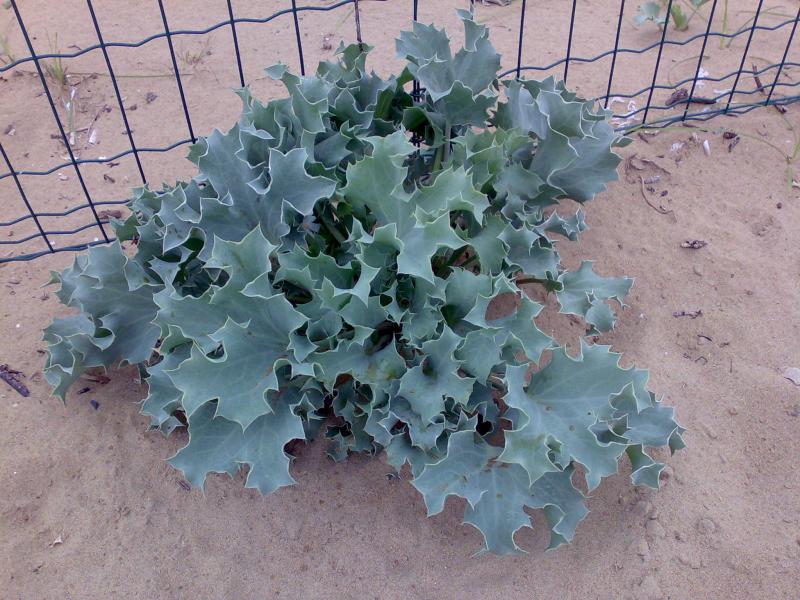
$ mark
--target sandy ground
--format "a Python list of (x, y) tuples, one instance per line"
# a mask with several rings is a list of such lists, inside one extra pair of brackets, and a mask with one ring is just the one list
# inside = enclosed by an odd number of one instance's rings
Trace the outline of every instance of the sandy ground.
[[(405, 481), (389, 480), (383, 460), (354, 456), (346, 464), (331, 464), (319, 443), (300, 448), (292, 472), (300, 484), (265, 499), (222, 476), (211, 477), (204, 493), (183, 489), (180, 475), (162, 461), (186, 441), (182, 432), (168, 439), (148, 431), (136, 404), (146, 394), (131, 368), (115, 373), (108, 384), (86, 383), (87, 393), (70, 395), (66, 407), (51, 397), (42, 377), (41, 327), (62, 310), (51, 291), (41, 289), (49, 269), (62, 269), (71, 259), (66, 254), (0, 266), (0, 361), (24, 373), (32, 395), (25, 399), (0, 383), (0, 600), (143, 598), (455, 598), (637, 598), (797, 598), (800, 585), (800, 475), (795, 465), (800, 446), (800, 389), (781, 375), (785, 366), (800, 367), (800, 284), (800, 193), (787, 184), (793, 174), (786, 158), (800, 129), (800, 107), (781, 115), (769, 108), (738, 118), (717, 118), (700, 129), (679, 127), (635, 140), (623, 155), (636, 158), (615, 185), (587, 207), (590, 227), (579, 244), (561, 245), (568, 266), (593, 257), (600, 274), (636, 276), (636, 282), (616, 332), (602, 339), (639, 366), (651, 368), (651, 387), (677, 408), (690, 448), (670, 459), (661, 492), (631, 489), (625, 472), (606, 481), (589, 500), (590, 513), (571, 545), (546, 554), (547, 534), (541, 514), (534, 513), (535, 530), (518, 533), (518, 541), (532, 552), (524, 557), (471, 559), (480, 542), (479, 532), (460, 524), (461, 505), (451, 499), (443, 514), (427, 520), (421, 496)], [(138, 144), (145, 146), (171, 142), (185, 133), (163, 42), (113, 54), (121, 82)], [(237, 110), (229, 31), (219, 29), (205, 46), (194, 40), (178, 39), (190, 107), (198, 133), (231, 122)], [(33, 78), (25, 74), (0, 78), (0, 135), (18, 169), (50, 166), (62, 153)], [(94, 121), (100, 139), (95, 147), (79, 132), (81, 156), (108, 156), (125, 147), (118, 112), (107, 78), (77, 75), (103, 71), (102, 56), (91, 55), (68, 64), (81, 104), (79, 127)], [(295, 61), (290, 18), (268, 26), (239, 28), (247, 77), (261, 96), (277, 91), (259, 76), (260, 67), (280, 59)], [(80, 2), (65, 2), (76, 10), (46, 11), (45, 0), (21, 2), (41, 49), (47, 49), (46, 33), (58, 30), (61, 46), (94, 42)], [(378, 46), (376, 66), (391, 69), (393, 49), (385, 42), (404, 25), (410, 1), (363, 2), (365, 38)], [(110, 1), (95, 2), (108, 39), (139, 39), (159, 26), (157, 9)], [(532, 11), (525, 49), (546, 63), (562, 55), (562, 46), (544, 38), (564, 39), (565, 1), (546, 11), (539, 2), (527, 2)], [(577, 55), (613, 40), (614, 2), (578, 2)], [(59, 210), (81, 202), (73, 172), (25, 181), (37, 207)], [(352, 14), (303, 17), (308, 63), (330, 54), (321, 47), (323, 34), (351, 38)], [(86, 169), (88, 184), (116, 198), (137, 182), (131, 159)], [(492, 24), (496, 44), (511, 67), (519, 8), (479, 7), (478, 17)], [(200, 27), (225, 18), (224, 2), (166, 3), (175, 27)], [(166, 156), (144, 157), (150, 182), (192, 174), (182, 148)], [(603, 93), (607, 70), (575, 65), (569, 78), (587, 93)], [(740, 58), (741, 40), (727, 51), (714, 44), (707, 63), (712, 74)], [(665, 55), (664, 77), (685, 77), (693, 52)], [(421, 2), (423, 19), (453, 23), (450, 3)], [(21, 214), (6, 179), (0, 182), (0, 220)], [(763, 61), (783, 52), (784, 33), (764, 38), (755, 52)], [(630, 64), (620, 74), (621, 91), (640, 88), (641, 68)], [(655, 29), (627, 27), (628, 43), (641, 45), (658, 38)], [(256, 3), (238, 2), (237, 14), (257, 15)], [(688, 239), (708, 242), (696, 251), (680, 247)], [(676, 311), (703, 311), (697, 318), (673, 316)], [(732, 151), (726, 130), (741, 136)], [(18, 36), (0, 20), (21, 53)], [(554, 324), (563, 340), (571, 327)], [(639, 177), (660, 179), (643, 187)], [(16, 135), (2, 134), (11, 123)], [(87, 221), (83, 210), (74, 223)]]

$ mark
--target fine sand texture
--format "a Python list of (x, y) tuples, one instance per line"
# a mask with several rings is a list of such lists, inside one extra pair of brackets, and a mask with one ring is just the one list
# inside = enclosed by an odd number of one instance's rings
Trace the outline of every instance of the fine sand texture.
[[(295, 447), (292, 473), (299, 483), (265, 498), (243, 487), (244, 477), (210, 476), (204, 492), (187, 489), (181, 475), (164, 462), (187, 440), (182, 430), (167, 438), (149, 431), (137, 404), (147, 393), (132, 367), (109, 373), (108, 383), (87, 380), (74, 387), (65, 405), (51, 396), (43, 375), (42, 328), (65, 311), (45, 281), (73, 259), (69, 253), (0, 265), (0, 363), (20, 371), (31, 393), (26, 399), (0, 381), (0, 600), (211, 599), (567, 599), (795, 599), (800, 591), (800, 387), (783, 375), (787, 367), (800, 367), (800, 190), (791, 156), (800, 136), (800, 103), (781, 114), (773, 108), (634, 136), (622, 153), (620, 180), (586, 207), (589, 227), (579, 242), (559, 246), (567, 267), (593, 258), (598, 274), (635, 276), (635, 283), (615, 331), (598, 339), (624, 354), (624, 363), (651, 369), (650, 387), (674, 407), (687, 432), (687, 449), (669, 458), (658, 493), (630, 487), (626, 463), (588, 498), (589, 513), (572, 544), (547, 553), (548, 531), (540, 510), (516, 540), (531, 553), (514, 557), (471, 557), (481, 544), (480, 532), (460, 523), (464, 505), (451, 497), (443, 514), (427, 519), (422, 498), (403, 477), (387, 479), (390, 468), (381, 457), (356, 456), (336, 465), (326, 457), (323, 441)], [(164, 39), (137, 48), (110, 51), (138, 146), (155, 148), (188, 136)], [(233, 124), (240, 103), (231, 90), (239, 84), (229, 29), (221, 27), (204, 40), (180, 35), (175, 42), (195, 133)], [(0, 77), (0, 139), (18, 169), (44, 169), (61, 161), (64, 151), (30, 63)], [(110, 157), (128, 144), (101, 53), (65, 61), (77, 105), (76, 147), (83, 158)], [(260, 71), (278, 60), (298, 65), (291, 14), (265, 24), (238, 27), (246, 78), (261, 99), (281, 92)], [(64, 50), (97, 42), (84, 2), (19, 1), (39, 51), (48, 51), (48, 36)], [(529, 1), (523, 62), (545, 64), (563, 56), (571, 2)], [(411, 0), (362, 1), (364, 39), (375, 47), (372, 67), (385, 74), (397, 66), (392, 38), (409, 23)], [(137, 41), (162, 28), (157, 3), (94, 1), (107, 40)], [(344, 7), (330, 13), (305, 13), (301, 20), (307, 64), (331, 57), (340, 40), (354, 40), (353, 13)], [(587, 56), (612, 47), (619, 2), (578, 0), (574, 56)], [(73, 170), (65, 168), (45, 177), (25, 177), (26, 188), (37, 210), (63, 210), (84, 201)], [(87, 184), (103, 199), (124, 198), (141, 181), (130, 157), (84, 168)], [(477, 6), (478, 19), (489, 24), (506, 69), (515, 66), (520, 0), (507, 6)], [(228, 18), (222, 0), (165, 1), (172, 29), (198, 29)], [(183, 146), (165, 154), (142, 155), (150, 185), (193, 175)], [(650, 84), (654, 54), (621, 58), (615, 88), (630, 93)], [(665, 50), (660, 82), (677, 81), (693, 74), (700, 45)], [(609, 62), (571, 65), (569, 83), (588, 95), (605, 94)], [(707, 49), (707, 70), (716, 77), (737, 67), (745, 41), (740, 36), (726, 49), (713, 39)], [(420, 18), (458, 31), (454, 8), (466, 2), (420, 0)], [(779, 60), (789, 32), (785, 29), (754, 38), (753, 63)], [(639, 47), (659, 40), (658, 28), (631, 24), (636, 3), (630, 3), (622, 43)], [(10, 177), (0, 181), (0, 222), (25, 214)], [(582, 325), (546, 311), (543, 325), (574, 348)], [(238, 16), (258, 16), (290, 6), (290, 1), (233, 2)], [(25, 46), (9, 11), (0, 9), (0, 29), (20, 56)], [(742, 25), (757, 2), (730, 2), (730, 20)], [(45, 225), (67, 229), (89, 222), (85, 209)], [(98, 232), (56, 237), (61, 246), (93, 238)], [(30, 233), (24, 223), (2, 234), (16, 240)], [(705, 90), (730, 88), (729, 82), (707, 83)], [(800, 69), (789, 69), (785, 81), (798, 81)], [(755, 89), (751, 76), (742, 76), (742, 89)], [(686, 35), (703, 31), (705, 24), (697, 20)], [(796, 0), (784, 3), (784, 12), (796, 13)], [(33, 240), (24, 251), (41, 250)]]

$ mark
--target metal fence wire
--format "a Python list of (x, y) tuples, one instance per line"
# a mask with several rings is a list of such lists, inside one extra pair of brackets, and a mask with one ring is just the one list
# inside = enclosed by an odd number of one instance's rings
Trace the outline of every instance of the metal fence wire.
[[(232, 39), (239, 82), (242, 87), (247, 85), (237, 29), (240, 24), (263, 24), (281, 18), (292, 19), (297, 54), (301, 75), (306, 73), (301, 18), (304, 13), (336, 11), (347, 5), (354, 12), (355, 30), (352, 35), (361, 43), (361, 9), (359, 0), (341, 0), (328, 5), (304, 6), (292, 0), (290, 6), (259, 18), (236, 18), (231, 0), (225, 0), (228, 18), (204, 29), (171, 29), (163, 0), (156, 0), (163, 30), (136, 42), (106, 41), (92, 0), (86, 0), (97, 43), (71, 52), (36, 53), (23, 13), (16, 0), (10, 0), (10, 6), (27, 48), (28, 55), (0, 66), (0, 77), (21, 65), (33, 66), (57, 127), (58, 136), (66, 153), (65, 161), (43, 170), (17, 169), (0, 139), (0, 183), (10, 177), (26, 212), (14, 218), (0, 221), (0, 262), (28, 261), (47, 254), (76, 251), (112, 240), (106, 217), (98, 207), (125, 204), (126, 199), (98, 200), (83, 176), (84, 165), (106, 163), (132, 155), (142, 185), (148, 184), (142, 155), (167, 152), (177, 147), (196, 142), (196, 136), (178, 63), (174, 41), (177, 36), (204, 36), (228, 27)], [(726, 1), (714, 0), (708, 4), (707, 25), (702, 33), (681, 39), (670, 39), (669, 33), (676, 29), (671, 17), (674, 0), (667, 1), (658, 42), (639, 48), (622, 47), (619, 40), (627, 18), (637, 11), (638, 3), (623, 0), (619, 3), (613, 48), (591, 57), (573, 56), (577, 0), (571, 0), (570, 20), (563, 58), (546, 65), (525, 65), (524, 30), (535, 22), (533, 2), (519, 0), (503, 9), (519, 11), (519, 27), (516, 33), (516, 65), (506, 71), (503, 76), (542, 72), (563, 68), (561, 77), (567, 82), (571, 65), (610, 59), (607, 84), (595, 97), (607, 108), (646, 94), (646, 104), (640, 108), (629, 102), (625, 111), (613, 113), (620, 132), (643, 127), (662, 127), (678, 122), (707, 120), (720, 115), (742, 114), (760, 107), (786, 105), (800, 100), (797, 88), (800, 83), (785, 76), (787, 68), (800, 66), (799, 62), (790, 62), (790, 55), (800, 19), (800, 6), (794, 17), (769, 25), (763, 24), (763, 0), (759, 1), (749, 25), (732, 32), (712, 31), (714, 16)], [(122, 121), (129, 148), (112, 156), (82, 159), (75, 154), (46, 77), (46, 61), (70, 59), (98, 51), (102, 54)], [(136, 144), (128, 113), (108, 50), (112, 48), (139, 48), (159, 38), (166, 41), (186, 129), (186, 136), (162, 147), (143, 147)], [(26, 185), (30, 179), (50, 175), (62, 169), (72, 169), (80, 187), (83, 202), (62, 211), (36, 211)], [(656, 54), (650, 84), (634, 92), (614, 92), (615, 74), (620, 56)], [(720, 77), (710, 77), (703, 69), (706, 47), (710, 39), (732, 40), (740, 36), (745, 40), (738, 69)], [(701, 46), (692, 77), (668, 85), (658, 83), (665, 47), (691, 45), (699, 40)], [(786, 28), (790, 33), (780, 61), (758, 68), (746, 69), (756, 32), (771, 33)], [(86, 214), (88, 222), (70, 229), (49, 228), (44, 222), (58, 222), (75, 213)], [(716, 90), (714, 95), (700, 98), (694, 94), (704, 82), (722, 82), (734, 80), (729, 90)], [(655, 90), (676, 90), (665, 104), (654, 104), (653, 99)], [(417, 20), (421, 4), (438, 0), (411, 0), (409, 18)], [(57, 241), (81, 233), (88, 238), (80, 243), (65, 246)], [(25, 224), (34, 226), (30, 235), (15, 235), (13, 228)], [(742, 76), (750, 76), (757, 84), (754, 89), (740, 89)], [(3, 208), (13, 206), (15, 199), (0, 196)], [(414, 91), (418, 96), (421, 88), (415, 80)]]

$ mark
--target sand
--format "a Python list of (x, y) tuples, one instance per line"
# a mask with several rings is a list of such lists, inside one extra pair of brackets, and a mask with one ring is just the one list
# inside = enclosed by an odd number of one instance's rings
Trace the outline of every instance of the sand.
[[(786, 183), (796, 165), (786, 164), (800, 120), (797, 104), (784, 115), (767, 108), (738, 118), (720, 117), (698, 128), (674, 127), (655, 136), (636, 137), (622, 156), (636, 157), (617, 183), (586, 207), (589, 229), (578, 243), (561, 244), (566, 264), (574, 268), (582, 258), (595, 259), (598, 273), (637, 278), (615, 333), (600, 338), (625, 354), (625, 362), (651, 369), (651, 387), (677, 409), (689, 448), (671, 458), (659, 493), (630, 488), (625, 465), (587, 500), (591, 511), (572, 544), (545, 554), (548, 534), (541, 513), (533, 513), (534, 530), (519, 532), (517, 539), (531, 554), (513, 558), (470, 557), (480, 545), (480, 533), (460, 523), (463, 506), (451, 498), (444, 513), (427, 520), (422, 499), (407, 481), (387, 479), (390, 468), (379, 458), (354, 456), (345, 464), (332, 464), (320, 442), (299, 447), (292, 471), (299, 484), (264, 498), (242, 487), (243, 477), (210, 476), (205, 492), (184, 490), (181, 475), (163, 461), (185, 442), (185, 432), (166, 438), (148, 431), (137, 404), (146, 394), (131, 367), (112, 373), (110, 383), (75, 386), (65, 406), (51, 396), (42, 376), (41, 328), (63, 311), (51, 289), (41, 289), (50, 269), (62, 269), (72, 258), (67, 254), (0, 266), (0, 360), (23, 372), (32, 395), (25, 399), (0, 382), (0, 599), (16, 600), (137, 598), (332, 598), (526, 598), (797, 598), (800, 581), (800, 475), (795, 465), (800, 447), (800, 388), (781, 375), (785, 367), (800, 367), (800, 250), (800, 192)], [(164, 144), (186, 134), (164, 45), (156, 42), (137, 51), (112, 51), (121, 79), (137, 142), (142, 146)], [(191, 56), (181, 66), (197, 133), (233, 122), (239, 101), (227, 90), (237, 84), (228, 30), (218, 30), (204, 51), (196, 40), (179, 39), (176, 46)], [(62, 154), (34, 77), (24, 74), (0, 79), (0, 137), (19, 169), (50, 165)], [(77, 72), (103, 72), (102, 56), (92, 54), (69, 64), (81, 104), (80, 125), (90, 123), (99, 108), (97, 146), (80, 137), (81, 156), (110, 156), (126, 143), (108, 78), (82, 78)], [(269, 25), (239, 28), (247, 77), (256, 81), (261, 67), (280, 59), (295, 61), (290, 18)], [(41, 50), (47, 48), (45, 32), (59, 31), (59, 45), (93, 43), (93, 34), (80, 1), (48, 14), (44, 0), (21, 3)], [(376, 68), (393, 67), (388, 38), (401, 29), (411, 2), (363, 2), (365, 38), (377, 47)], [(97, 9), (108, 39), (136, 39), (158, 28), (156, 9), (98, 0)], [(547, 11), (536, 1), (530, 17), (525, 49), (545, 63), (563, 50), (544, 38), (563, 39), (566, 1)], [(617, 19), (610, 2), (579, 2), (578, 55), (606, 45)], [(81, 202), (73, 171), (26, 181), (37, 208), (58, 210)], [(303, 18), (308, 63), (331, 54), (321, 46), (323, 34), (352, 38), (352, 20), (313, 14)], [(111, 199), (138, 182), (129, 158), (118, 166), (85, 168), (89, 185)], [(495, 41), (511, 66), (518, 5), (479, 8), (478, 15), (496, 30)], [(225, 18), (224, 2), (166, 3), (175, 27), (198, 27)], [(145, 156), (151, 183), (192, 173), (183, 147), (165, 156)], [(570, 78), (584, 90), (603, 88), (607, 70), (573, 65)], [(22, 214), (6, 178), (0, 184), (0, 220)], [(739, 61), (743, 40), (728, 51), (711, 49), (709, 63), (721, 74), (726, 63)], [(422, 17), (452, 24), (451, 3), (423, 3)], [(784, 34), (764, 37), (754, 54), (770, 59), (783, 50)], [(665, 56), (665, 73), (690, 71), (688, 50)], [(630, 65), (619, 74), (621, 88), (638, 89), (643, 71)], [(653, 28), (628, 29), (629, 43), (645, 44), (659, 36)], [(546, 320), (562, 339), (575, 338), (580, 325)], [(245, 17), (259, 14), (255, 2), (234, 5)], [(278, 91), (262, 79), (253, 83), (261, 97)], [(691, 239), (708, 242), (699, 250), (681, 247)], [(730, 152), (726, 130), (741, 136)], [(702, 311), (696, 318), (673, 316), (677, 311)], [(9, 36), (21, 53), (20, 40), (12, 27)], [(642, 187), (641, 180), (658, 175), (660, 181)], [(0, 10), (0, 31), (11, 21)], [(15, 136), (1, 133), (11, 122)]]

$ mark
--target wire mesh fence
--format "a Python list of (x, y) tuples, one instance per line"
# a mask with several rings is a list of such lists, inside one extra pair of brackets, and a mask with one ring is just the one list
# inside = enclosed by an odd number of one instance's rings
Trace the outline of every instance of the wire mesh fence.
[[(114, 165), (124, 159), (132, 159), (135, 176), (143, 186), (148, 184), (146, 157), (160, 155), (197, 141), (196, 130), (179, 62), (195, 60), (193, 56), (181, 56), (176, 40), (214, 35), (228, 31), (238, 86), (249, 85), (244, 62), (256, 60), (240, 47), (240, 28), (288, 19), (299, 73), (306, 75), (308, 38), (303, 32), (303, 18), (311, 14), (332, 16), (347, 10), (355, 25), (343, 38), (362, 42), (362, 14), (366, 0), (349, 0), (303, 5), (287, 0), (284, 7), (265, 16), (237, 16), (233, 0), (224, 0), (224, 19), (202, 28), (172, 28), (165, 0), (156, 0), (159, 31), (136, 41), (106, 40), (96, 6), (101, 0), (86, 0), (94, 42), (64, 53), (55, 45), (50, 52), (36, 52), (28, 21), (36, 16), (22, 11), (17, 0), (9, 0), (14, 22), (24, 41), (25, 55), (17, 59), (7, 51), (0, 55), (0, 80), (17, 70), (29, 68), (46, 101), (61, 153), (55, 153), (53, 164), (37, 168), (20, 167), (10, 148), (15, 141), (11, 125), (0, 124), (6, 134), (0, 143), (0, 261), (28, 261), (46, 254), (77, 250), (112, 240), (108, 219), (115, 212), (108, 207), (125, 203), (127, 199), (105, 198), (105, 192), (86, 177), (86, 170), (98, 165)], [(593, 74), (581, 95), (592, 97), (614, 112), (613, 121), (621, 132), (643, 127), (663, 127), (677, 122), (704, 121), (722, 115), (736, 115), (772, 105), (779, 109), (800, 99), (799, 82), (789, 73), (800, 64), (795, 41), (800, 15), (800, 7), (780, 10), (764, 7), (764, 0), (759, 0), (750, 17), (734, 29), (729, 25), (727, 0), (703, 2), (705, 24), (699, 33), (683, 32), (673, 20), (679, 0), (664, 0), (647, 3), (660, 9), (661, 18), (640, 25), (654, 28), (656, 40), (638, 47), (623, 43), (632, 18), (643, 9), (629, 0), (614, 1), (607, 51), (585, 57), (576, 52), (577, 29), (594, 25), (582, 22), (579, 0), (565, 0), (567, 20), (559, 30), (566, 34), (559, 58), (542, 65), (526, 61), (531, 29), (535, 32), (547, 7), (530, 0), (516, 0), (501, 8), (514, 13), (515, 28), (506, 28), (514, 62), (506, 65), (504, 76), (535, 77), (551, 73), (571, 84), (574, 69), (587, 65)], [(111, 52), (120, 49), (140, 49), (154, 42), (165, 41), (184, 131), (161, 145), (137, 144), (138, 132), (131, 124), (130, 113), (137, 107), (126, 104)], [(126, 147), (108, 156), (85, 157), (76, 152), (71, 107), (75, 94), (57, 100), (54, 88), (65, 71), (61, 61), (99, 54), (113, 90), (113, 100), (103, 109), (119, 111)], [(34, 181), (70, 170), (77, 184), (77, 199), (57, 211), (48, 197), (52, 191)], [(678, 61), (689, 71), (684, 78), (664, 80), (665, 58), (672, 48), (698, 48), (700, 52)], [(736, 68), (715, 77), (706, 70), (709, 45), (715, 42), (728, 50)], [(378, 19), (383, 5), (402, 3), (409, 19), (420, 20), (420, 9), (438, 4), (433, 0), (369, 0)], [(638, 68), (620, 80), (621, 64), (626, 57), (651, 57), (650, 69)], [(776, 53), (773, 60), (762, 58), (760, 49), (767, 44)], [(264, 56), (255, 57), (265, 66), (271, 62), (266, 42)], [(159, 129), (159, 121), (148, 125)]]

